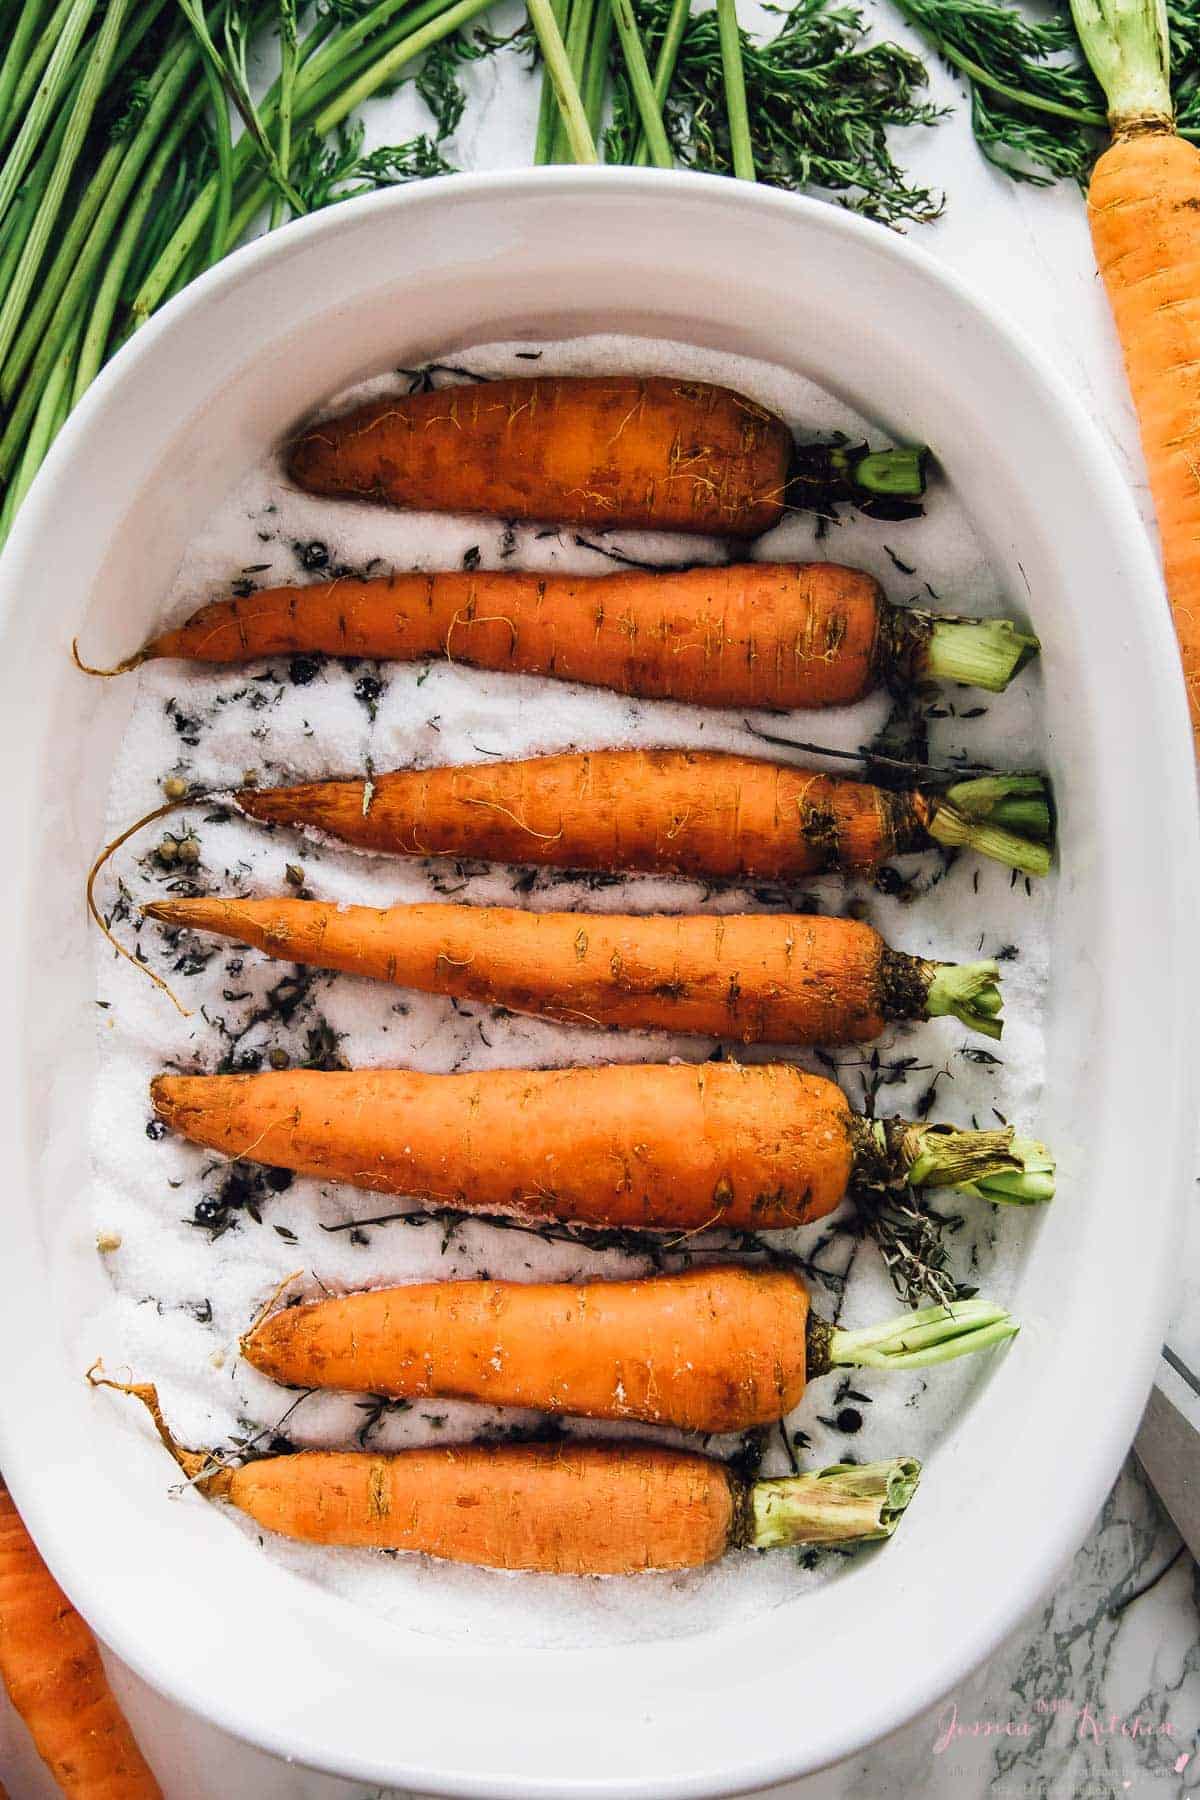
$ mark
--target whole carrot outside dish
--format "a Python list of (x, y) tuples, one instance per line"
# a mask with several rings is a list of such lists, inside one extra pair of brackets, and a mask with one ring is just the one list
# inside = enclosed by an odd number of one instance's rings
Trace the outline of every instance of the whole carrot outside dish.
[(841, 1331), (812, 1314), (804, 1282), (789, 1269), (722, 1266), (624, 1281), (529, 1283), (483, 1279), (414, 1284), (331, 1298), (281, 1309), (255, 1325), (242, 1340), (242, 1353), (259, 1372), (284, 1385), (410, 1398), (452, 1398), (611, 1420), (630, 1420), (714, 1433), (740, 1432), (784, 1418), (798, 1405), (809, 1382), (839, 1367), (922, 1369), (997, 1345), (1016, 1333), (1018, 1326), (1002, 1308), (976, 1299), (928, 1307), (861, 1331)]
[(892, 606), (871, 575), (832, 563), (797, 565), (764, 563), (660, 572), (627, 571), (598, 577), (482, 571), (392, 575), (265, 590), (203, 606), (179, 627), (156, 637), (110, 674), (162, 657), (222, 665), (278, 654), (312, 653), (403, 661), (439, 657), (473, 667), (583, 682), (633, 696), (668, 699), (704, 706), (786, 709), (849, 705), (882, 685), (902, 689), (922, 680), (941, 679), (1001, 691), (1037, 650), (1037, 640), (1004, 619), (972, 620)]
[(52, 1576), (27, 1531), (6, 1488), (0, 1480), (0, 1676), (16, 1710), (23, 1719), (39, 1753), (64, 1795), (74, 1800), (161, 1800), (161, 1792), (109, 1687), (95, 1638)]
[(1194, 730), (1200, 745), (1200, 148), (1177, 135), (1170, 89), (1167, 11), (1161, 0), (1070, 0), (1079, 41), (1107, 98), (1113, 143), (1093, 169), (1088, 196), (1088, 213), (1097, 263), (1105, 283), (1138, 416)]
[(1051, 819), (1046, 784), (1038, 774), (987, 775), (932, 789), (893, 790), (757, 758), (714, 752), (637, 749), (551, 755), (521, 761), (399, 770), (366, 778), (237, 791), (234, 801), (245, 814), (267, 823), (312, 829), (361, 849), (400, 855), (466, 857), (583, 870), (670, 873), (702, 879), (782, 881), (830, 870), (869, 871), (896, 855), (931, 847), (968, 848), (1033, 876), (1049, 870)]
[(703, 1063), (429, 1075), (397, 1070), (327, 1071), (295, 1070), (237, 1075), (159, 1075), (150, 1086), (155, 1112), (170, 1128), (221, 1154), (473, 1212), (578, 1222), (599, 1227), (784, 1230), (832, 1213), (853, 1186), (903, 1183), (1019, 1204), (1051, 1199), (1054, 1165), (1042, 1147), (1004, 1130), (962, 1131), (942, 1125), (861, 1119), (835, 1084), (785, 1064)]
[(642, 1443), (557, 1442), (415, 1448), (384, 1456), (365, 1452), (309, 1451), (266, 1457), (231, 1470), (204, 1453), (180, 1448), (165, 1425), (153, 1386), (113, 1383), (93, 1373), (93, 1381), (133, 1395), (149, 1408), (163, 1441), (191, 1483), (210, 1498), (229, 1501), (263, 1527), (293, 1539), (329, 1546), (399, 1550), (500, 1569), (566, 1575), (625, 1575), (702, 1566), (735, 1549), (860, 1543), (890, 1537), (916, 1490), (921, 1464), (906, 1458), (857, 1466), (837, 1465), (810, 1474), (748, 1483), (716, 1459)]
[(754, 538), (778, 524), (788, 511), (807, 507), (828, 515), (843, 500), (878, 518), (899, 519), (920, 513), (928, 451), (918, 447), (873, 452), (843, 443), (796, 446), (784, 421), (741, 394), (720, 386), (673, 377), (568, 376), (487, 381), (377, 399), (303, 430), (287, 449), (287, 469), (293, 481), (307, 492), (441, 512), (462, 512), (603, 528), (644, 528), (740, 538)]
[(546, 1017), (564, 1024), (664, 1030), (751, 1042), (849, 1044), (877, 1038), (890, 1021), (951, 1016), (992, 1039), (1001, 1036), (999, 966), (991, 960), (956, 966), (893, 951), (868, 924), (850, 919), (790, 915), (582, 915), (431, 903), (379, 909), (289, 898), (250, 900), (201, 897), (150, 902), (142, 912), (172, 929), (214, 932), (287, 960)]

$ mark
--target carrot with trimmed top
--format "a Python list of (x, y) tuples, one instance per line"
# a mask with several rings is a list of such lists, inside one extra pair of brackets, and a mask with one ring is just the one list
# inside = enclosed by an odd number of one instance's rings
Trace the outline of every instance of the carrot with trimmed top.
[(378, 398), (304, 429), (287, 448), (289, 477), (307, 492), (403, 507), (605, 528), (644, 528), (740, 538), (756, 537), (779, 523), (789, 510), (808, 507), (828, 515), (843, 500), (878, 518), (899, 519), (920, 513), (928, 451), (906, 448), (878, 452), (842, 443), (796, 446), (784, 421), (754, 401), (727, 388), (682, 378), (617, 376), (507, 378)]
[(110, 1689), (95, 1638), (45, 1565), (5, 1486), (0, 1481), (0, 1676), (42, 1759), (65, 1795), (75, 1800), (161, 1800), (161, 1791)]
[(364, 1452), (310, 1451), (266, 1457), (232, 1469), (176, 1444), (163, 1419), (153, 1386), (114, 1383), (93, 1373), (92, 1381), (132, 1395), (148, 1407), (166, 1447), (192, 1483), (210, 1498), (228, 1501), (264, 1528), (296, 1540), (323, 1545), (424, 1553), (435, 1558), (505, 1570), (581, 1576), (620, 1575), (703, 1566), (734, 1549), (860, 1543), (890, 1537), (917, 1487), (921, 1464), (908, 1457), (858, 1466), (837, 1465), (805, 1475), (748, 1483), (716, 1459), (642, 1443), (557, 1442), (413, 1448), (385, 1456)]
[(240, 1075), (157, 1075), (150, 1087), (155, 1112), (171, 1129), (222, 1154), (378, 1191), (416, 1196), (463, 1211), (579, 1222), (590, 1226), (694, 1230), (715, 1226), (778, 1231), (808, 1223), (833, 1211), (856, 1183), (944, 1186), (992, 1199), (1025, 1202), (1051, 1198), (1053, 1165), (1042, 1147), (1015, 1137), (1011, 1129), (976, 1132), (918, 1123), (868, 1121), (855, 1116), (837, 1085), (786, 1064), (705, 1063), (587, 1067), (430, 1075), (398, 1070), (272, 1071)]
[(259, 1372), (284, 1385), (418, 1399), (450, 1398), (600, 1419), (639, 1421), (710, 1433), (738, 1432), (773, 1423), (793, 1412), (811, 1381), (839, 1367), (925, 1368), (997, 1345), (1019, 1329), (1003, 1308), (975, 1299), (921, 1309), (858, 1333), (839, 1330), (811, 1313), (807, 1288), (791, 1269), (729, 1265), (629, 1280), (535, 1283), (483, 1279), (422, 1283), (327, 1298), (278, 1310), (255, 1325), (242, 1340), (242, 1353)]
[(1094, 249), (1114, 317), (1137, 415), (1161, 541), (1167, 589), (1179, 644), (1194, 734), (1200, 746), (1200, 148), (1176, 135), (1169, 77), (1170, 58), (1166, 10), (1161, 0), (1071, 0), (1080, 43), (1107, 97), (1113, 142), (1093, 169), (1088, 194), (1088, 214)]
[(294, 963), (335, 970), (578, 1025), (664, 1030), (751, 1042), (844, 1044), (871, 1041), (890, 1021), (951, 1016), (991, 1038), (1001, 1035), (999, 966), (992, 960), (957, 966), (893, 951), (869, 924), (851, 919), (791, 915), (601, 915), (438, 904), (400, 905), (383, 910), (285, 897), (259, 900), (204, 896), (151, 902), (142, 911), (171, 929), (213, 932)]
[(361, 779), (310, 782), (288, 787), (242, 788), (233, 798), (242, 812), (263, 822), (314, 830), (364, 850), (403, 855), (464, 857), (583, 870), (668, 873), (702, 879), (786, 881), (830, 870), (869, 871), (897, 855), (934, 846), (970, 848), (1031, 875), (1049, 871), (1051, 822), (1046, 784), (1040, 775), (995, 775), (963, 780), (942, 789), (893, 790), (772, 761), (726, 753), (665, 749), (633, 749), (550, 755), (520, 761), (398, 770)]
[(576, 681), (631, 695), (713, 706), (789, 709), (850, 705), (881, 684), (900, 689), (925, 679), (943, 679), (1001, 691), (1037, 650), (1037, 640), (1007, 620), (942, 617), (891, 605), (873, 576), (835, 564), (753, 564), (659, 572), (627, 571), (596, 577), (483, 571), (392, 575), (265, 590), (208, 604), (116, 667), (112, 674), (161, 657), (222, 665), (270, 655), (308, 653), (410, 662), (432, 656), (478, 668)]

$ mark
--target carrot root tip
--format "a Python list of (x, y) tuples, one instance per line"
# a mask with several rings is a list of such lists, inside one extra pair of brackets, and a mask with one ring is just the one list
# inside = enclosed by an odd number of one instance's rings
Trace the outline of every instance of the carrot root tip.
[(71, 641), (71, 655), (76, 668), (87, 676), (105, 679), (111, 679), (134, 670), (151, 657), (150, 652), (146, 647), (110, 667), (101, 667), (88, 664), (80, 656), (77, 637)]
[(898, 1458), (864, 1465), (835, 1465), (801, 1476), (756, 1481), (750, 1488), (746, 1539), (751, 1548), (764, 1549), (806, 1545), (842, 1545), (891, 1537), (919, 1485), (921, 1465), (915, 1458)]

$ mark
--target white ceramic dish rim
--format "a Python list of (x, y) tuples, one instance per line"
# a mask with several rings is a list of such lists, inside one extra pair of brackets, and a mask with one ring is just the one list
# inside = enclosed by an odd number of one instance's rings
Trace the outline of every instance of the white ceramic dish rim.
[[(756, 1745), (721, 1730), (720, 1713), (736, 1710), (726, 1684), (740, 1651), (753, 1657), (760, 1627), (611, 1651), (490, 1653), (487, 1694), (472, 1686), (469, 1698), (493, 1722), (531, 1674), (540, 1685), (533, 1732), (572, 1727), (579, 1695), (595, 1694), (598, 1736), (575, 1744), (575, 1760), (594, 1772), (568, 1775), (543, 1763), (453, 1767), (453, 1749), (438, 1757), (343, 1742), (330, 1726), (356, 1716), (337, 1654), (387, 1657), (389, 1626), (359, 1618), (351, 1641), (342, 1605), (314, 1591), (288, 1594), (291, 1620), (330, 1633), (322, 1652), (329, 1691), (286, 1697), (287, 1657), (317, 1652), (272, 1634), (281, 1680), (256, 1690), (270, 1625), (260, 1617), (250, 1655), (231, 1632), (218, 1663), (219, 1621), (205, 1617), (206, 1593), (172, 1641), (164, 1608), (179, 1585), (179, 1570), (156, 1570), (153, 1595), (139, 1581), (139, 1548), (160, 1542), (158, 1507), (124, 1521), (110, 1503), (116, 1474), (98, 1466), (92, 1484), (110, 1536), (89, 1539), (68, 1447), (54, 1423), (56, 1394), (28, 1387), (37, 1372), (24, 1355), (45, 1322), (44, 1283), (14, 1281), (0, 1323), (0, 1442), (9, 1483), (52, 1568), (105, 1640), (153, 1685), (231, 1732), (278, 1754), (359, 1778), (452, 1795), (698, 1796), (746, 1791), (834, 1761), (894, 1728), (935, 1700), (991, 1650), (1048, 1583), (1086, 1530), (1129, 1443), (1149, 1383), (1169, 1293), (1188, 1155), (1195, 1080), (1181, 1059), (1197, 968), (1189, 921), (1200, 879), (1200, 846), (1186, 709), (1166, 609), (1159, 603), (1138, 609), (1134, 660), (1107, 688), (1133, 695), (1139, 731), (1096, 774), (1143, 798), (1145, 816), (1127, 819), (1129, 851), (1167, 843), (1172, 854), (1147, 912), (1159, 934), (1149, 958), (1160, 979), (1144, 999), (1167, 1069), (1144, 1147), (1149, 1231), (1125, 1290), (1126, 1356), (1108, 1367), (1098, 1346), (1089, 1346), (1102, 1405), (1080, 1390), (1088, 1439), (1057, 1490), (1040, 1483), (1036, 1462), (1010, 1505), (1012, 1531), (995, 1581), (977, 1566), (956, 1570), (959, 1605), (895, 1582), (900, 1538), (869, 1570), (872, 1592), (912, 1609), (913, 1663), (874, 1687), (855, 1679), (857, 1710), (806, 1721), (802, 1746), (770, 1733), (790, 1692), (778, 1666), (755, 1673)], [(15, 1016), (9, 1043), (20, 1042), (21, 1007), (36, 1003), (22, 955), (34, 902), (36, 823), (19, 777), (46, 746), (23, 703), (34, 680), (29, 661), (16, 657), (18, 610), (45, 582), (38, 555), (56, 530), (63, 484), (132, 377), (165, 362), (170, 343), (221, 297), (319, 240), (346, 240), (368, 218), (410, 217), (434, 207), (451, 219), (477, 202), (585, 206), (594, 196), (662, 207), (701, 207), (716, 220), (754, 216), (765, 229), (787, 219), (828, 246), (864, 247), (950, 299), (960, 315), (1028, 369), (1030, 389), (1057, 412), (1080, 479), (1120, 550), (1123, 587), (1160, 599), (1159, 576), (1127, 490), (1098, 434), (1055, 371), (986, 305), (918, 248), (822, 204), (705, 177), (568, 169), (458, 177), (352, 203), (252, 245), (189, 288), (146, 326), (73, 415), (29, 497), (0, 568), (1, 623), (11, 652), (0, 674), (12, 781), (11, 838), (2, 885), (10, 927), (2, 953)], [(680, 1701), (680, 1682), (697, 1732), (721, 1746), (685, 1767), (644, 1774), (623, 1754), (605, 1771), (605, 1747), (617, 1734), (606, 1696), (625, 1691), (654, 1726)], [(6, 1143), (27, 1149), (29, 1098), (22, 1059), (7, 1049), (0, 1113)], [(221, 1553), (252, 1590), (280, 1596), (287, 1578), (221, 1537)], [(1045, 1403), (1032, 1402), (1022, 1438), (1005, 1446), (1003, 1478), (1019, 1454), (1051, 1445)], [(455, 1672), (459, 1651), (429, 1643), (426, 1670)], [(129, 1439), (129, 1463), (162, 1474), (157, 1454)], [(798, 1627), (830, 1613), (820, 1595), (801, 1603)], [(1125, 1274), (1110, 1251), (1105, 1269), (1119, 1283)], [(993, 1379), (1011, 1388), (1015, 1357)], [(666, 1662), (675, 1693), (660, 1689)]]

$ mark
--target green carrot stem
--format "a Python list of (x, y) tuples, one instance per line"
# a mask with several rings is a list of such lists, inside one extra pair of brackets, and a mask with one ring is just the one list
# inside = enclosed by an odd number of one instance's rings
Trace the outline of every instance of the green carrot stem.
[(598, 143), (603, 115), (613, 23), (611, 0), (595, 0), (593, 26), (582, 87), (585, 111), (593, 137)]
[[(672, 0), (671, 9), (667, 19), (655, 66), (653, 84), (657, 110), (665, 118), (665, 106), (674, 74), (679, 52), (690, 16), (691, 0)], [(644, 133), (640, 133), (632, 161), (636, 166), (646, 166), (650, 161), (650, 152)]]
[[(568, 27), (564, 42), (570, 67), (587, 117), (586, 103), (583, 99), (583, 86), (594, 5), (594, 0), (571, 0)], [(555, 128), (550, 161), (557, 163), (570, 161), (569, 150), (564, 122), (556, 110), (554, 114)]]
[(573, 161), (592, 165), (599, 160), (587, 117), (554, 10), (549, 0), (527, 0), (527, 10), (541, 49), (544, 65), (552, 83)]
[(1021, 631), (1008, 619), (973, 620), (933, 616), (924, 656), (925, 672), (931, 678), (974, 686), (994, 692), (1002, 692), (1021, 669), (1038, 653), (1040, 646), (1037, 637)]
[[(0, 173), (0, 221), (5, 217), (50, 119), (70, 87), (70, 73), (75, 53), (95, 9), (96, 0), (73, 0), (63, 28)], [(87, 115), (88, 121), (105, 74), (107, 61), (107, 56), (88, 71), (79, 92), (86, 86), (88, 96)], [(78, 143), (60, 182), (64, 190), (80, 146)], [(47, 192), (58, 185), (59, 172), (57, 166)], [(117, 29), (124, 11), (122, 0), (117, 13)], [(107, 42), (111, 45), (116, 33), (107, 29)]]
[[(237, 110), (248, 138), (256, 148), (274, 185), (297, 214), (303, 214), (308, 208), (281, 171), (275, 150), (266, 135), (260, 115), (243, 86), (215, 46), (200, 0), (179, 0), (179, 4), (194, 33), (204, 59), (210, 88), (215, 78)], [(218, 124), (222, 112), (218, 108)]]
[(211, 266), (221, 259), (232, 206), (234, 175), (232, 130), (229, 115), (229, 102), (217, 63), (201, 46), (201, 72), (208, 94), (213, 123), (213, 133), (217, 159), (217, 184), (205, 266)]
[(971, 1299), (926, 1307), (866, 1329), (844, 1331), (810, 1315), (806, 1353), (807, 1378), (815, 1379), (837, 1367), (864, 1367), (884, 1369), (916, 1369), (930, 1367), (993, 1347), (1018, 1333), (1019, 1325), (1004, 1308), (982, 1299)]
[(754, 182), (757, 178), (748, 114), (741, 36), (736, 9), (736, 0), (717, 0), (718, 29), (729, 130), (733, 172), (736, 178)]
[(31, 171), (23, 184), (16, 204), (10, 211), (3, 227), (3, 247), (0, 251), (0, 294), (7, 292), (55, 166), (69, 120), (69, 110), (62, 108)]
[(96, 39), (90, 60), (76, 95), (58, 159), (44, 193), (0, 312), (0, 368), (5, 364), (18, 330), (27, 300), (62, 204), (121, 32), (127, 0), (111, 0)]
[[(330, 60), (334, 46), (324, 46), (309, 57), (310, 46), (323, 34), (320, 26), (309, 34), (302, 49), (294, 103), (295, 121), (318, 128), (314, 115), (327, 122), (324, 129), (330, 130), (372, 94), (393, 80), (404, 63), (487, 8), (488, 0), (462, 0), (446, 12), (443, 0), (425, 0), (347, 61), (344, 67)], [(202, 188), (150, 269), (146, 273), (131, 306), (134, 329), (156, 309), (187, 267), (215, 202), (217, 185), (215, 176)], [(403, 10), (403, 0), (385, 0), (344, 35), (350, 38), (369, 23), (379, 25), (384, 16)], [(234, 147), (234, 171), (239, 179), (251, 168), (253, 147), (245, 136)], [(258, 108), (264, 126), (273, 122), (278, 102), (278, 86), (274, 85)], [(270, 197), (270, 185), (252, 177), (257, 200), (250, 216)]]
[[(0, 70), (0, 143), (7, 142), (18, 115), (15, 108), (10, 112), (19, 81), (32, 63), (31, 49), (37, 33), (42, 7), (42, 0), (24, 0)], [(48, 40), (46, 48), (47, 60), (53, 45)]]
[(6, 113), (0, 120), (0, 146), (7, 145), (28, 118), (31, 104), (36, 94), (40, 97), (43, 75), (57, 47), (61, 44), (64, 32), (77, 0), (60, 0), (58, 4), (38, 36), (23, 65), (15, 70), (16, 77)]
[(116, 310), (129, 268), (140, 244), (146, 220), (159, 197), (160, 187), (184, 137), (194, 127), (205, 96), (197, 90), (179, 113), (147, 167), (105, 267), (104, 275), (89, 316), (76, 367), (72, 404), (76, 404), (103, 365)]
[[(303, 105), (307, 119), (311, 108), (329, 97), (321, 110), (311, 117), (311, 129), (317, 136), (326, 136), (380, 87), (392, 84), (403, 67), (437, 42), (456, 31), (489, 6), (493, 0), (460, 0), (446, 12), (443, 0), (428, 0), (395, 26), (393, 34), (404, 31), (388, 49), (382, 42), (364, 47), (356, 60), (364, 72), (349, 86), (339, 85), (337, 75), (328, 76), (316, 89), (305, 92)], [(240, 217), (248, 223), (269, 198), (270, 185), (266, 177), (252, 178), (254, 184), (246, 188), (240, 200)], [(172, 271), (171, 282), (179, 284), (188, 249), (185, 243), (182, 258)], [(413, 30), (418, 17), (428, 22)]]
[[(83, 245), (77, 249), (65, 280), (51, 291), (57, 295), (52, 316), (39, 333), (36, 350), (0, 441), (0, 475), (8, 476), (20, 451), (23, 429), (60, 348), (76, 317), (89, 298), (90, 286), (114, 232), (119, 228), (125, 207), (162, 132), (179, 110), (181, 97), (193, 77), (198, 54), (191, 43), (183, 39), (180, 56), (161, 83), (134, 136), (122, 149), (124, 158)], [(183, 108), (191, 123), (198, 116), (204, 89), (197, 89)]]
[[(298, 63), (298, 46), (294, 0), (282, 0), (280, 8), (280, 48), (281, 61), (278, 88), (278, 147), (277, 154), (280, 170), (286, 179), (290, 171), (294, 88)], [(284, 202), (282, 193), (277, 191), (272, 200), (269, 228), (273, 230), (282, 222)]]
[(788, 506), (830, 514), (838, 503), (852, 503), (869, 516), (895, 520), (916, 516), (922, 513), (930, 452), (923, 446), (898, 446), (878, 451), (842, 443), (817, 442), (794, 445), (785, 496)]
[[(538, 117), (533, 160), (536, 167), (551, 163), (555, 160), (555, 146), (561, 117), (548, 65), (542, 60)], [(556, 21), (561, 29), (567, 23), (567, 0), (550, 0)]]
[(971, 1029), (993, 1039), (1001, 1038), (1003, 1026), (999, 1015), (1003, 1004), (999, 984), (1000, 971), (997, 962), (988, 960), (965, 964), (935, 963), (929, 965), (933, 972), (925, 1002), (925, 1014), (930, 1018), (953, 1016)]
[[(925, 829), (932, 840), (948, 848), (968, 848), (1028, 875), (1045, 876), (1051, 865), (1052, 818), (1046, 779), (1034, 774), (985, 777), (958, 783), (928, 801), (930, 810)], [(1021, 822), (1021, 831), (1009, 828), (1014, 816)], [(1025, 803), (1017, 810), (1015, 802)]]
[(32, 359), (40, 356), (43, 372), (47, 366), (46, 341), (59, 300), (68, 287), (80, 288), (89, 277), (135, 185), (157, 134), (174, 112), (182, 92), (192, 75), (196, 58), (195, 47), (187, 37), (180, 37), (148, 82), (149, 102), (133, 138), (111, 144), (75, 207), (50, 268), (38, 278), (36, 297), (24, 316), (20, 331), (0, 375), (0, 397), (10, 403)]
[(921, 1464), (910, 1457), (859, 1465), (834, 1465), (805, 1475), (759, 1480), (750, 1485), (741, 1538), (745, 1546), (761, 1550), (800, 1546), (840, 1545), (890, 1538), (919, 1485)]
[(1173, 125), (1174, 115), (1170, 86), (1170, 55), (1167, 13), (1163, 0), (1070, 0), (1071, 12), (1081, 47), (1109, 103), (1108, 121), (1115, 133), (1146, 124)]
[(612, 0), (613, 18), (621, 44), (626, 70), (640, 119), (651, 162), (658, 168), (668, 169), (674, 168), (674, 157), (663, 122), (661, 108), (656, 95), (631, 0)]
[(911, 1186), (931, 1189), (944, 1188), (977, 1198), (1016, 1204), (1035, 1204), (1050, 1201), (1055, 1193), (1055, 1162), (1043, 1144), (1016, 1136), (1010, 1126), (996, 1131), (966, 1131), (947, 1125), (892, 1121), (874, 1129), (888, 1141), (889, 1152)]
[(78, 326), (62, 347), (41, 395), (18, 468), (8, 487), (0, 517), (0, 547), (6, 542), (14, 519), (39, 469), (68, 415), (71, 407), (71, 380), (80, 333)]

